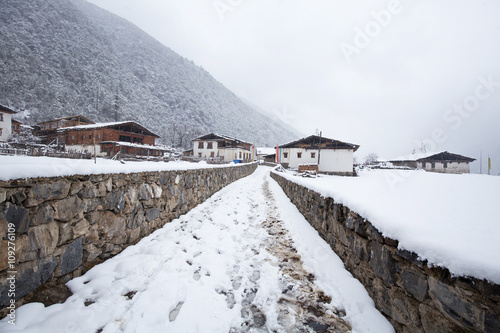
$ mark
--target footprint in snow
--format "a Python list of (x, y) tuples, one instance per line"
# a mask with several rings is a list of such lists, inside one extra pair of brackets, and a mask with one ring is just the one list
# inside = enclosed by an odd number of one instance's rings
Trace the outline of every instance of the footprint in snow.
[(179, 302), (174, 309), (170, 311), (169, 316), (169, 321), (171, 322), (175, 321), (184, 303), (185, 302)]

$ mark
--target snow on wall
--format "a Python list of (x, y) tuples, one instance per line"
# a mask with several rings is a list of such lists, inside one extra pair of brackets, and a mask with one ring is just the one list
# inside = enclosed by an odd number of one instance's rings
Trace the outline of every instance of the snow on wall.
[[(422, 332), (500, 332), (500, 278), (498, 260), (499, 247), (498, 206), (498, 177), (483, 177), (431, 174), (420, 171), (408, 174), (405, 182), (389, 196), (384, 187), (386, 172), (361, 173), (361, 177), (323, 177), (314, 179), (297, 177), (284, 173), (273, 172), (272, 176), (303, 215), (342, 259), (347, 269), (364, 284), (377, 306), (390, 320), (397, 332), (413, 331)], [(440, 190), (446, 194), (455, 192), (461, 188), (465, 191), (473, 191), (469, 196), (469, 202), (459, 203), (454, 215), (451, 206), (457, 206), (456, 197), (448, 195), (440, 202), (427, 192), (416, 191), (415, 184), (423, 184), (423, 189)], [(427, 205), (434, 202), (442, 209), (442, 214)], [(414, 209), (409, 209), (401, 201), (415, 205)], [(478, 205), (472, 197), (484, 201), (484, 205)], [(482, 195), (473, 189), (479, 188), (483, 191)], [(469, 186), (463, 186), (470, 180)], [(453, 276), (459, 273), (462, 277)]]
[[(198, 169), (109, 174), (77, 175), (62, 177), (18, 179), (0, 183), (0, 226), (15, 226), (16, 244), (15, 267), (17, 281), (23, 281), (16, 290), (15, 301), (20, 299), (48, 281), (63, 283), (69, 278), (79, 276), (88, 268), (115, 255), (173, 219), (187, 212), (230, 183), (252, 173), (256, 168), (257, 164), (241, 164), (212, 169), (206, 164), (198, 164)], [(0, 310), (10, 303), (8, 275), (9, 264), (1, 251), (0, 270)], [(7, 249), (7, 240), (0, 240), (0, 246)]]

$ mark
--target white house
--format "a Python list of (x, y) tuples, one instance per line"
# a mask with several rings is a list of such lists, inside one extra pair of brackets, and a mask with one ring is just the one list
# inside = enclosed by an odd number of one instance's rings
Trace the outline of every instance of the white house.
[(271, 155), (276, 154), (276, 148), (263, 147), (259, 147), (257, 148), (256, 149), (257, 159), (260, 161), (264, 161), (266, 156), (270, 156)]
[(229, 162), (235, 160), (246, 162), (251, 162), (254, 158), (254, 146), (250, 143), (234, 138), (213, 133), (212, 133), (193, 139), (193, 156), (196, 158), (209, 159)]
[(8, 108), (1, 105), (0, 106), (0, 141), (4, 141), (4, 142), (8, 140), (12, 132), (12, 115), (18, 113)]
[(464, 156), (443, 151), (443, 152), (422, 153), (418, 153), (402, 157), (389, 161), (391, 163), (396, 166), (406, 166), (412, 168), (422, 169), (430, 172), (445, 173), (457, 174), (470, 173), (470, 163), (476, 160), (475, 159)]
[(281, 164), (286, 168), (297, 168), (301, 165), (312, 164), (318, 165), (319, 172), (338, 175), (354, 175), (353, 160), (353, 154), (359, 147), (359, 145), (352, 144), (314, 135), (288, 143), (278, 146), (277, 163)]

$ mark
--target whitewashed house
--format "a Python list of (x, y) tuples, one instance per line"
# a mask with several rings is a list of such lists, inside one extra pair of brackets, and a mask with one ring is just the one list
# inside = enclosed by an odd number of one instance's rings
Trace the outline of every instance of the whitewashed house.
[(297, 168), (301, 165), (318, 165), (318, 171), (322, 173), (341, 175), (354, 175), (353, 158), (353, 153), (358, 150), (359, 145), (352, 144), (314, 135), (278, 146), (277, 163), (281, 164), (286, 168)]
[[(262, 162), (265, 161), (266, 157), (276, 154), (276, 148), (263, 147), (259, 147), (257, 148), (256, 149), (257, 159), (260, 163), (261, 160)], [(274, 157), (273, 161), (274, 163), (274, 159), (275, 159)]]
[(253, 144), (234, 138), (213, 133), (212, 133), (198, 137), (192, 140), (193, 144), (193, 156), (197, 158), (229, 162), (235, 160), (237, 160), (245, 163), (253, 161), (254, 156), (254, 148)]
[(12, 133), (12, 115), (18, 113), (8, 108), (1, 105), (0, 106), (0, 142), (6, 142), (9, 138)]
[(391, 163), (396, 166), (404, 166), (416, 169), (422, 169), (430, 172), (445, 173), (457, 174), (470, 173), (470, 163), (476, 160), (475, 159), (464, 156), (443, 151), (443, 152), (422, 153), (418, 153), (402, 157), (389, 161)]

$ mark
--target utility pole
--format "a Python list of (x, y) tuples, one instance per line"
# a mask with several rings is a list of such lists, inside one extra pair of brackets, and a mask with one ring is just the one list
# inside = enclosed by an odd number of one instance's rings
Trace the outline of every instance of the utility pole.
[(96, 131), (94, 128), (93, 135), (93, 140), (94, 156), (94, 164), (96, 164), (96, 143), (95, 141)]
[(488, 175), (490, 175), (491, 171), (491, 160), (489, 154), (488, 156)]
[(322, 131), (320, 131), (319, 139), (318, 154), (318, 169), (319, 171), (320, 159), (321, 147)]
[(482, 174), (482, 149), (480, 152), (480, 174)]

